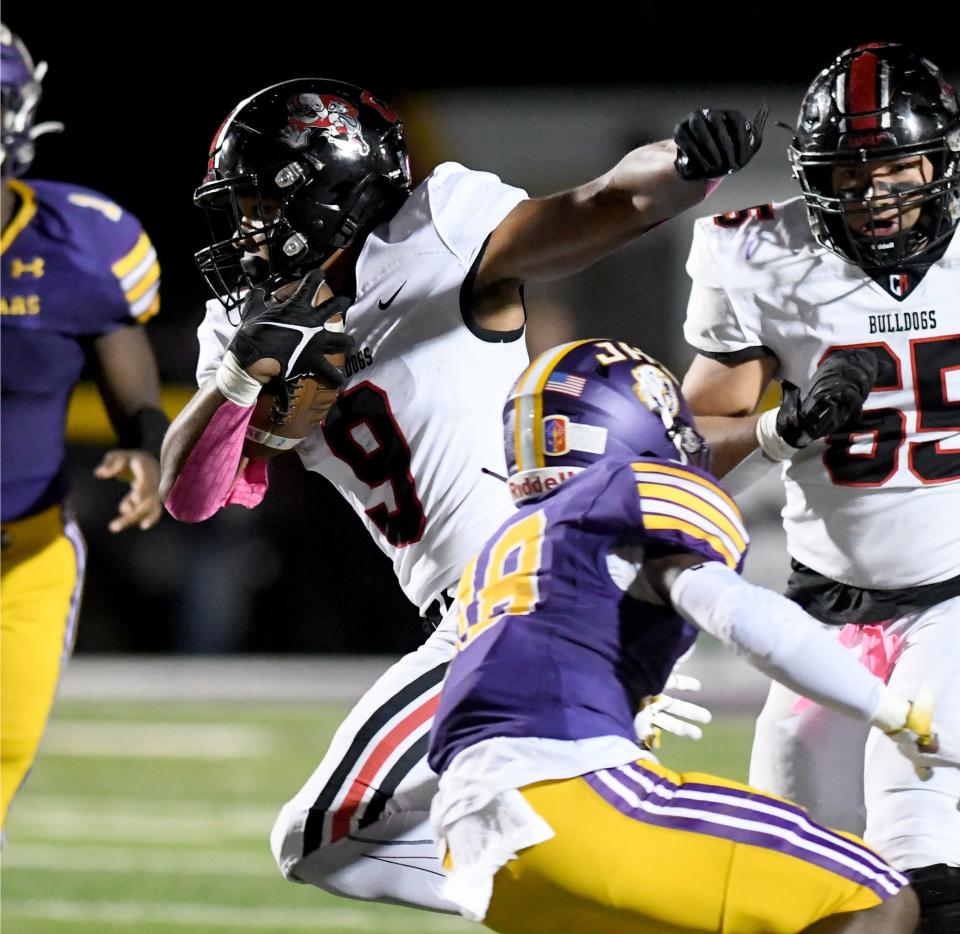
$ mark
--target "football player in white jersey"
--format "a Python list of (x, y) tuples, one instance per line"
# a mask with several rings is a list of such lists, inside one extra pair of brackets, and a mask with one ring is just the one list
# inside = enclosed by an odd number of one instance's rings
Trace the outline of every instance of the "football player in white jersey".
[[(783, 518), (793, 568), (787, 594), (838, 633), (839, 640), (897, 689), (909, 692), (926, 682), (937, 694), (943, 719), (960, 726), (960, 239), (953, 236), (960, 216), (960, 99), (931, 63), (896, 44), (874, 43), (847, 51), (817, 77), (803, 101), (790, 156), (803, 196), (698, 221), (687, 269), (693, 280), (684, 335), (698, 351), (683, 389), (724, 473), (758, 446), (769, 460), (782, 462), (786, 496)], [(757, 725), (750, 783), (807, 805), (817, 819), (861, 834), (897, 867), (909, 871), (924, 905), (924, 931), (960, 931), (960, 773), (943, 772), (926, 782), (902, 765), (862, 726), (774, 685)], [(752, 414), (771, 378), (782, 381), (783, 405), (762, 415)]]
[[(763, 117), (748, 121), (735, 111), (697, 111), (678, 126), (675, 138), (638, 148), (599, 179), (549, 198), (534, 198), (491, 175), (444, 162), (413, 190), (400, 122), (390, 108), (364, 90), (326, 79), (296, 79), (261, 91), (239, 104), (217, 132), (197, 203), (227, 217), (230, 230), (197, 258), (221, 299), (210, 303), (200, 329), (199, 392), (169, 431), (164, 448), (164, 495), (171, 514), (191, 522), (205, 518), (229, 501), (256, 505), (266, 486), (265, 461), (240, 461), (244, 435), (261, 385), (275, 376), (319, 371), (343, 387), (321, 429), (297, 446), (304, 466), (327, 477), (351, 503), (393, 565), (404, 592), (438, 628), (422, 647), (390, 668), (343, 722), (316, 772), (283, 810), (271, 835), (274, 852), (285, 877), (347, 896), (455, 911), (437, 892), (443, 876), (426, 818), (437, 780), (426, 764), (428, 733), (455, 636), (451, 591), (467, 562), (513, 509), (506, 487), (500, 411), (514, 379), (526, 367), (522, 283), (573, 273), (706, 196), (717, 178), (744, 166), (759, 146)], [(323, 355), (347, 350), (345, 370), (333, 369)], [(263, 298), (299, 279), (298, 291), (273, 302)], [(323, 327), (337, 313), (344, 316), (346, 335)], [(331, 120), (329, 113), (346, 114), (350, 122)]]

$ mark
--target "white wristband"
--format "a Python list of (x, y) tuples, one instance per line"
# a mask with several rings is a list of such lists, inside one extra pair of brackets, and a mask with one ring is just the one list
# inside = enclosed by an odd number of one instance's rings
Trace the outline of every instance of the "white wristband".
[(894, 733), (903, 729), (907, 723), (911, 706), (910, 702), (896, 694), (885, 684), (881, 689), (877, 708), (869, 721), (885, 733)]
[(261, 383), (247, 373), (241, 368), (237, 359), (231, 351), (227, 350), (215, 374), (217, 386), (221, 394), (227, 399), (242, 407), (249, 407), (255, 404), (263, 387)]
[(789, 459), (795, 455), (800, 449), (788, 444), (777, 432), (776, 423), (779, 407), (763, 412), (758, 421), (756, 427), (756, 436), (765, 457), (771, 461), (778, 462)]

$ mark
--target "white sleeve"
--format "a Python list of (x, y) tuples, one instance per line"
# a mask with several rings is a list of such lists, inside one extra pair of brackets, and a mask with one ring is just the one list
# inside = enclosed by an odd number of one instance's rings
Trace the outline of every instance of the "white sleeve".
[(873, 720), (880, 706), (884, 685), (797, 605), (775, 592), (749, 584), (724, 565), (712, 562), (684, 570), (672, 585), (670, 596), (675, 609), (697, 627), (713, 635), (764, 673), (810, 699), (860, 719)]
[(732, 353), (749, 348), (764, 346), (762, 338), (737, 312), (731, 299), (718, 262), (710, 243), (710, 230), (702, 220), (695, 223), (693, 241), (686, 266), (692, 285), (684, 326), (684, 336), (689, 344), (699, 350), (709, 353)]
[(199, 326), (197, 332), (199, 351), (196, 375), (198, 386), (202, 386), (216, 371), (239, 323), (239, 313), (236, 309), (231, 314), (236, 324), (232, 324), (222, 304), (216, 298), (207, 302), (204, 319)]
[(529, 197), (524, 190), (502, 182), (499, 177), (491, 173), (470, 170), (456, 163), (445, 163), (437, 167), (427, 181), (433, 223), (439, 237), (465, 268), (469, 269), (487, 238), (516, 205)]

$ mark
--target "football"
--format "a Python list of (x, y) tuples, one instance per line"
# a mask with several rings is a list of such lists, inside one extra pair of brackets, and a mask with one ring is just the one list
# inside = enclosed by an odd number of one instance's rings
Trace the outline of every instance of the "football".
[[(320, 425), (337, 398), (338, 390), (321, 376), (303, 376), (286, 382), (288, 402), (268, 384), (261, 392), (246, 431), (243, 454), (249, 458), (268, 459), (292, 449)], [(343, 354), (328, 355), (328, 361), (342, 368), (346, 362)]]

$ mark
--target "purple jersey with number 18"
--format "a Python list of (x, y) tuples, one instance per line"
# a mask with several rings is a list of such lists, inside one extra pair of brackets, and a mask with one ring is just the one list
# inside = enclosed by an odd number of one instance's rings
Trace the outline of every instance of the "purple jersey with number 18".
[(449, 672), (431, 734), (429, 764), (439, 773), (466, 747), (492, 737), (532, 737), (574, 740), (613, 735), (635, 740), (633, 721), (643, 696), (660, 693), (677, 659), (691, 646), (697, 630), (659, 602), (643, 583), (642, 568), (645, 551), (682, 549), (740, 571), (748, 542), (741, 515), (731, 499), (707, 472), (672, 461), (621, 457), (605, 459), (566, 482), (550, 495), (526, 505), (501, 527), (466, 568), (459, 587), (459, 652)]

